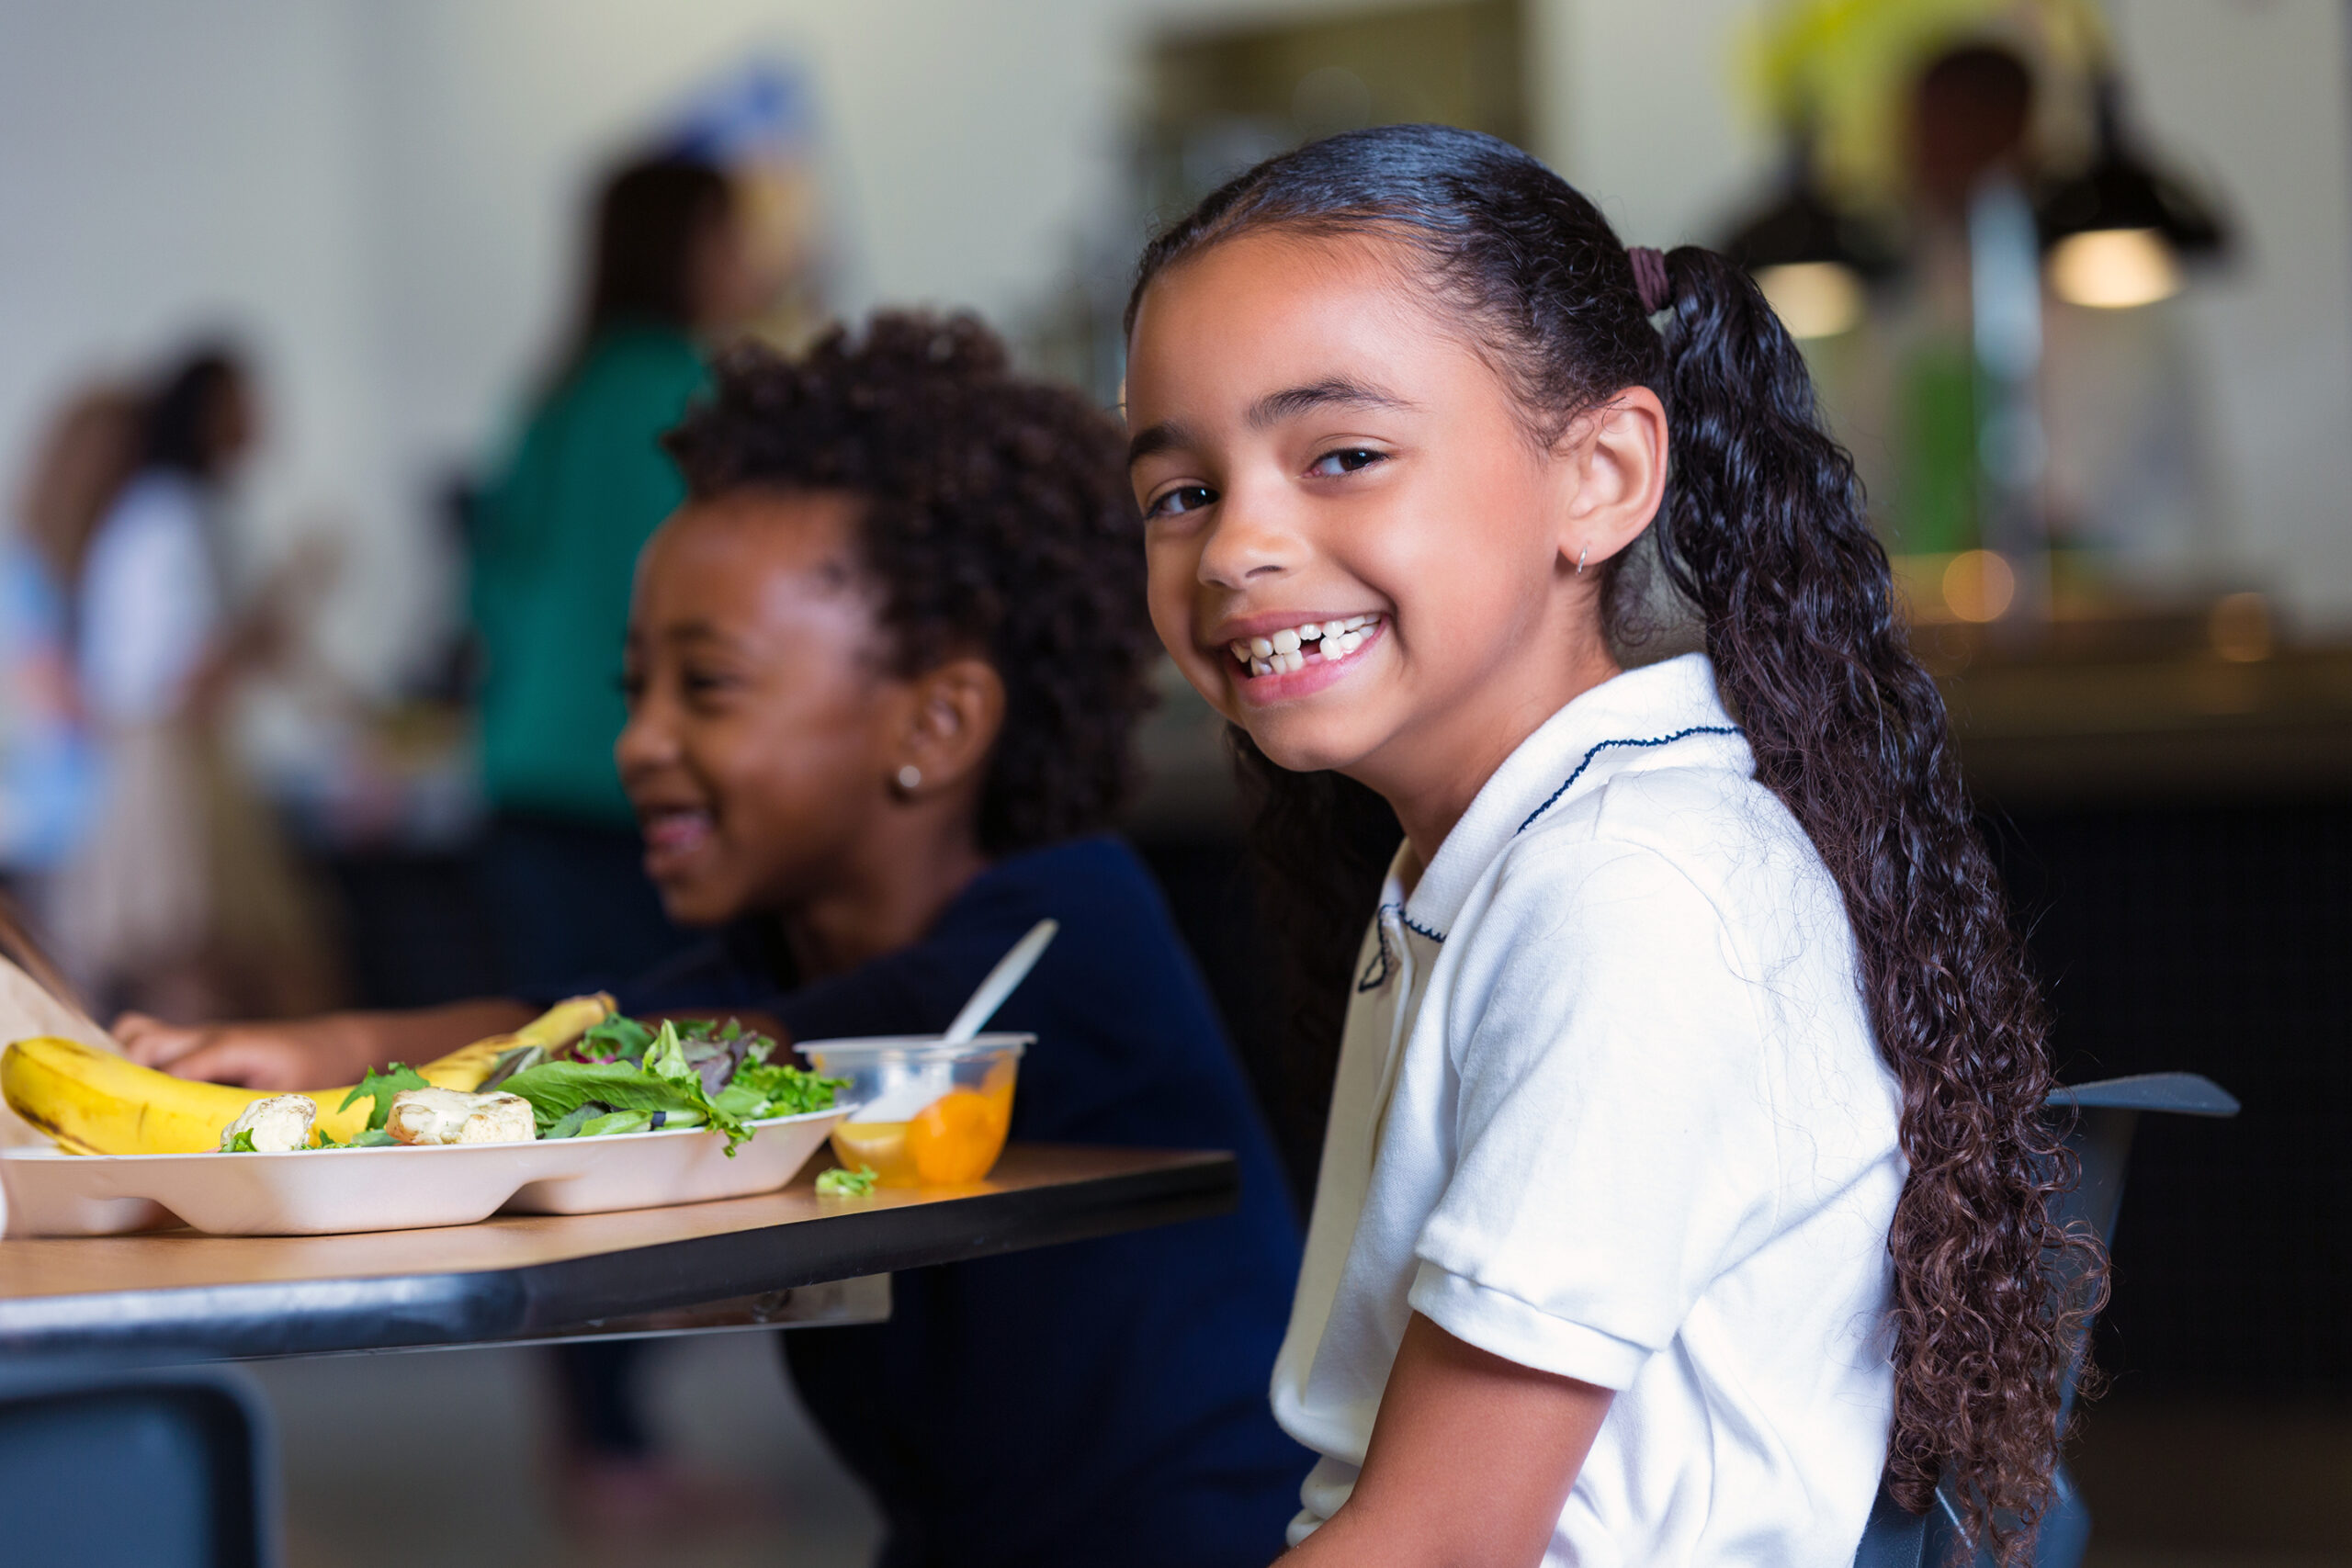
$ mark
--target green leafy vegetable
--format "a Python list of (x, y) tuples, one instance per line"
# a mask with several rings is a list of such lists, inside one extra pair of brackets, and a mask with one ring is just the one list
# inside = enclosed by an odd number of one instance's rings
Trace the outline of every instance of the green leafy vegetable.
[(549, 1139), (707, 1125), (727, 1134), (729, 1153), (751, 1134), (751, 1121), (829, 1109), (848, 1080), (820, 1077), (797, 1066), (769, 1062), (775, 1042), (745, 1030), (739, 1020), (639, 1021), (615, 1015), (598, 1023), (563, 1055), (530, 1057), (512, 1052), (500, 1057), (496, 1087), (531, 1101), (539, 1136)]
[(220, 1152), (232, 1152), (253, 1153), (259, 1152), (254, 1145), (252, 1129), (248, 1128), (240, 1130), (224, 1140)]
[(372, 1098), (375, 1103), (368, 1123), (368, 1131), (379, 1131), (384, 1128), (394, 1095), (405, 1090), (420, 1089), (431, 1087), (420, 1074), (403, 1064), (392, 1063), (383, 1075), (370, 1070), (343, 1100), (338, 1110), (346, 1110), (363, 1098)]
[(663, 1020), (651, 1043), (643, 1054), (642, 1066), (645, 1071), (660, 1078), (673, 1079), (698, 1076), (687, 1060), (683, 1042), (673, 1021)]
[(399, 1146), (398, 1141), (383, 1129), (366, 1129), (357, 1134), (347, 1143), (338, 1141), (322, 1127), (316, 1132), (318, 1142), (313, 1147), (322, 1150)]
[(542, 1139), (561, 1139), (579, 1135), (586, 1124), (596, 1118), (609, 1113), (612, 1108), (599, 1101), (588, 1100), (578, 1105), (553, 1122), (541, 1128), (539, 1134)]
[(545, 1047), (537, 1044), (529, 1044), (513, 1048), (502, 1053), (495, 1058), (491, 1072), (475, 1089), (475, 1093), (488, 1093), (500, 1089), (507, 1078), (547, 1059), (548, 1053)]
[(572, 1048), (571, 1055), (579, 1061), (592, 1063), (639, 1060), (654, 1039), (651, 1032), (636, 1021), (615, 1013), (586, 1031)]
[(763, 1043), (754, 1045), (727, 1088), (718, 1098), (720, 1104), (749, 1120), (801, 1114), (832, 1108), (837, 1091), (849, 1086), (847, 1079), (825, 1077), (790, 1064), (770, 1064), (766, 1059), (769, 1047)]
[(854, 1171), (841, 1168), (829, 1168), (816, 1179), (815, 1189), (818, 1195), (850, 1198), (868, 1196), (874, 1191), (879, 1175), (871, 1168), (862, 1165)]
[[(704, 1092), (700, 1079), (689, 1067), (681, 1076), (667, 1077), (630, 1063), (589, 1063), (555, 1061), (516, 1074), (503, 1087), (533, 1103), (536, 1122), (545, 1137), (579, 1108), (593, 1101), (608, 1108), (605, 1114), (625, 1111), (692, 1112), (728, 1134), (729, 1151), (750, 1135), (741, 1118), (716, 1106)], [(594, 1135), (599, 1118), (576, 1124), (571, 1135)]]
[(769, 1062), (775, 1043), (756, 1035), (726, 1089), (715, 1099), (722, 1108), (748, 1121), (801, 1114), (832, 1108), (837, 1090), (847, 1087), (849, 1079), (827, 1078), (795, 1066)]

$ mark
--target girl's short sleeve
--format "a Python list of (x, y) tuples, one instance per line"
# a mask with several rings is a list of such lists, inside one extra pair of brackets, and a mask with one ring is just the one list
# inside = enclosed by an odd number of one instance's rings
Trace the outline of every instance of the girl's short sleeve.
[(1780, 1177), (1762, 1000), (1716, 905), (1663, 854), (1646, 848), (1591, 840), (1544, 848), (1509, 865), (1470, 937), (1446, 1005), (1456, 1083), (1452, 1175), (1419, 1235), (1410, 1304), (1457, 1337), (1515, 1362), (1615, 1389), (1627, 1387), (1646, 1358), (1669, 1343), (1709, 1283), (1771, 1234)]

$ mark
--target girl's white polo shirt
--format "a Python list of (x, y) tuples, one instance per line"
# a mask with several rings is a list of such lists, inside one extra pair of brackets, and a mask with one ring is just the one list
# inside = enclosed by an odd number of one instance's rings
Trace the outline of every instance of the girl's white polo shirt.
[(1896, 1142), (1900, 1091), (1878, 1055), (1859, 990), (1854, 943), (1834, 881), (1787, 809), (1762, 785), (1700, 654), (1623, 674), (1581, 695), (1532, 735), (1488, 781), (1408, 895), (1409, 849), (1401, 852), (1359, 958), (1303, 1269), (1272, 1389), (1277, 1419), (1322, 1459), (1305, 1483), (1294, 1544), (1338, 1509), (1351, 1491), (1410, 1313), (1492, 1354), (1617, 1391), (1544, 1557), (1547, 1565), (1758, 1564), (1843, 1568), (1852, 1560), (1882, 1471), (1892, 1418), (1886, 1237), (1905, 1170)]

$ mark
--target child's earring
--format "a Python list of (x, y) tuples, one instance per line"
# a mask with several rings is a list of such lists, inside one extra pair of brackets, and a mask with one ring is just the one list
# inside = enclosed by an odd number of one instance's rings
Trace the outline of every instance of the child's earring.
[(1578, 558), (1576, 568), (1576, 575), (1582, 575), (1586, 568), (1587, 559), (1589, 550), (1589, 541), (1580, 550)]
[(895, 775), (895, 782), (901, 795), (910, 795), (921, 786), (922, 780), (922, 771), (916, 765), (910, 763), (899, 767)]

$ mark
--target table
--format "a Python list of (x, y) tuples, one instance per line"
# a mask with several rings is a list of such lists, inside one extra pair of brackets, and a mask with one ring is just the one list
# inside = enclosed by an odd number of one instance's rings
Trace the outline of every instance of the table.
[(865, 1200), (818, 1198), (808, 1173), (775, 1194), (590, 1216), (499, 1216), (471, 1226), (326, 1237), (215, 1237), (177, 1230), (123, 1236), (0, 1240), (0, 1365), (37, 1357), (188, 1361), (519, 1342), (581, 1333), (650, 1333), (788, 1320), (859, 1321), (879, 1315), (872, 1288), (820, 1290), (797, 1311), (785, 1292), (865, 1280), (888, 1272), (1093, 1237), (1230, 1211), (1238, 1200), (1238, 1167), (1230, 1153), (1012, 1145), (989, 1181), (960, 1189), (878, 1191)]

